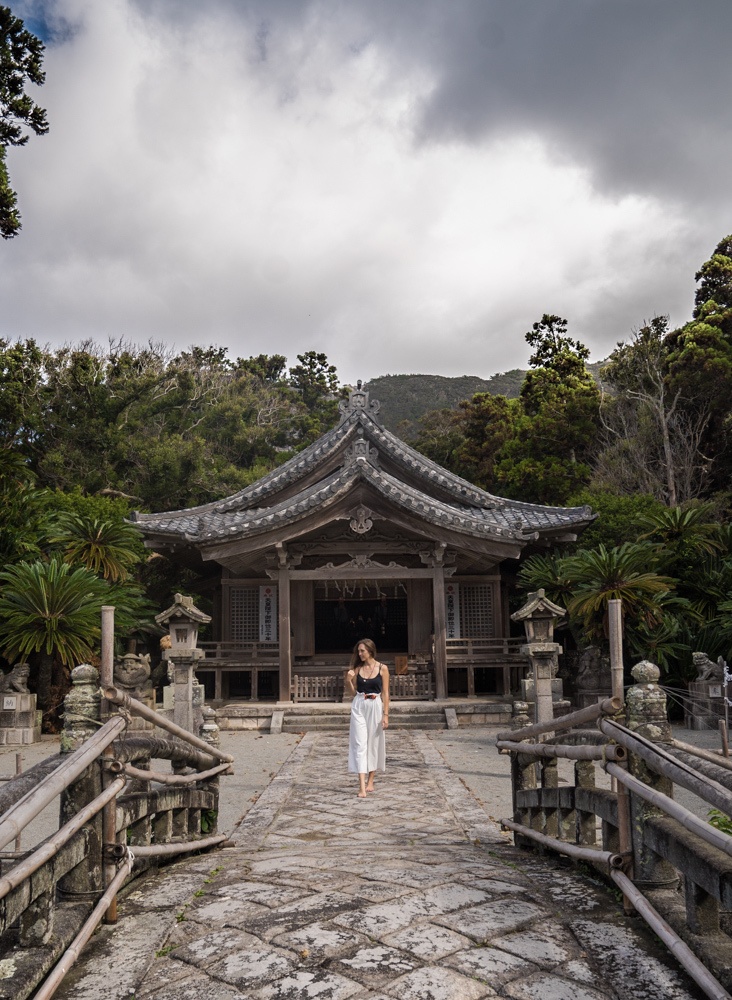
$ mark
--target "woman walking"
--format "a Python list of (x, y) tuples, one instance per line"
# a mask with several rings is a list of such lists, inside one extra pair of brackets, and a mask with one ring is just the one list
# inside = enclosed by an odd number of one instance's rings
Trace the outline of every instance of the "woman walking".
[(365, 798), (368, 792), (374, 792), (374, 777), (377, 770), (385, 771), (385, 741), (384, 730), (388, 727), (389, 707), (389, 672), (387, 666), (376, 661), (376, 647), (371, 639), (363, 639), (357, 643), (354, 649), (350, 668), (346, 676), (353, 698), (351, 710), (348, 771), (359, 775), (359, 787), (358, 798)]

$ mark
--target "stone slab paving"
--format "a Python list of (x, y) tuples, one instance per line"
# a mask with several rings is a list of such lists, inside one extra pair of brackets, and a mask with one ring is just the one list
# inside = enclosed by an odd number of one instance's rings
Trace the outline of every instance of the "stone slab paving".
[(311, 1000), (478, 1000), (493, 997), (534, 1000), (696, 1000), (702, 996), (639, 922), (625, 920), (617, 899), (600, 880), (582, 874), (565, 862), (513, 848), (466, 788), (450, 771), (434, 742), (421, 732), (394, 732), (388, 736), (388, 769), (366, 800), (356, 798), (356, 781), (346, 773), (346, 746), (343, 734), (313, 733), (306, 735), (232, 835), (234, 847), (182, 862), (135, 886), (120, 905), (121, 920), (114, 930), (105, 929), (56, 996), (69, 1000)]

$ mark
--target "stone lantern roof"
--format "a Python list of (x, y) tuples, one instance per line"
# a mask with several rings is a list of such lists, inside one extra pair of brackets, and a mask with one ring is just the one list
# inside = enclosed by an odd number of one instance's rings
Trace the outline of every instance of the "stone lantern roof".
[(187, 620), (199, 624), (208, 624), (212, 617), (195, 607), (192, 597), (182, 595), (177, 592), (174, 596), (174, 604), (170, 607), (155, 617), (155, 621), (160, 625), (167, 625), (172, 619)]
[(566, 609), (550, 601), (545, 595), (545, 590), (541, 588), (534, 592), (530, 593), (525, 604), (517, 611), (510, 616), (513, 621), (523, 621), (528, 618), (544, 618), (548, 617), (560, 619), (564, 617), (566, 613)]

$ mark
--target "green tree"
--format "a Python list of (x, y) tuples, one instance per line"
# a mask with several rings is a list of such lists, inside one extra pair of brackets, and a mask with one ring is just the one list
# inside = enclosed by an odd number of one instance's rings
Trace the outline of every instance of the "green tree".
[(326, 355), (312, 350), (296, 356), (300, 364), (289, 368), (289, 383), (304, 406), (307, 414), (300, 422), (301, 434), (298, 444), (306, 445), (319, 436), (337, 421), (338, 411), (338, 400), (347, 394), (346, 387), (340, 388), (336, 367), (330, 364)]
[(732, 342), (732, 235), (728, 235), (718, 244), (709, 260), (705, 262), (695, 276), (699, 284), (695, 296), (694, 319), (700, 320), (719, 329), (728, 341)]
[(504, 449), (515, 433), (522, 412), (521, 401), (487, 393), (477, 393), (471, 399), (460, 404), (461, 415), (460, 426), (464, 442), (455, 450), (461, 469), (461, 474), (487, 490), (497, 489), (496, 465)]
[(16, 195), (10, 184), (5, 155), (9, 146), (21, 146), (27, 143), (30, 131), (39, 136), (48, 132), (46, 112), (36, 104), (26, 90), (27, 83), (41, 86), (46, 78), (42, 68), (44, 45), (39, 39), (26, 29), (22, 21), (13, 15), (9, 7), (0, 6), (0, 235), (7, 240), (17, 235), (21, 228)]
[(583, 530), (576, 547), (580, 549), (595, 548), (602, 543), (607, 549), (619, 546), (625, 542), (637, 540), (638, 532), (637, 519), (641, 516), (665, 510), (663, 503), (649, 494), (635, 493), (625, 495), (595, 488), (587, 488), (569, 497), (568, 506), (590, 506), (597, 516), (593, 523)]
[(599, 389), (585, 365), (589, 352), (581, 343), (566, 336), (567, 322), (559, 317), (546, 314), (526, 335), (526, 340), (534, 350), (519, 398), (523, 413), (515, 423), (513, 433), (496, 457), (495, 478), (507, 495), (516, 499), (551, 504), (564, 504), (569, 495), (587, 484), (591, 473), (591, 462), (596, 449), (599, 420)]
[(444, 408), (428, 411), (420, 420), (418, 433), (414, 443), (416, 450), (448, 470), (479, 483), (478, 477), (474, 478), (473, 471), (463, 459), (462, 448), (465, 442), (464, 425), (459, 412), (453, 409)]
[(705, 400), (694, 395), (694, 402), (678, 379), (673, 384), (669, 376), (669, 343), (668, 316), (657, 316), (634, 332), (628, 342), (618, 344), (602, 371), (602, 376), (614, 389), (615, 395), (605, 400), (603, 425), (608, 435), (609, 449), (605, 456), (606, 469), (609, 453), (615, 460), (616, 474), (624, 475), (623, 488), (642, 487), (650, 483), (652, 493), (672, 507), (695, 497), (703, 491), (708, 462), (701, 445), (709, 418), (709, 410)]

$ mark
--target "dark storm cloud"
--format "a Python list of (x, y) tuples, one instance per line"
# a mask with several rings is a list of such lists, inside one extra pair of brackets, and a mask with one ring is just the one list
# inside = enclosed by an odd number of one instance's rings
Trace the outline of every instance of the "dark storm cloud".
[(337, 36), (343, 47), (359, 53), (371, 44), (389, 57), (392, 76), (422, 70), (432, 78), (429, 92), (412, 108), (412, 125), (417, 142), (471, 142), (523, 133), (542, 136), (556, 156), (588, 166), (599, 189), (620, 194), (630, 191), (708, 203), (727, 191), (732, 148), (732, 87), (729, 69), (729, 45), (732, 38), (732, 2), (713, 0), (700, 5), (683, 0), (444, 0), (292, 0), (210, 0), (206, 5), (178, 0), (137, 0), (139, 10), (179, 21), (217, 17), (242, 18), (258, 25), (257, 45), (261, 61), (267, 61), (269, 39), (284, 33), (306, 37), (324, 30)]

